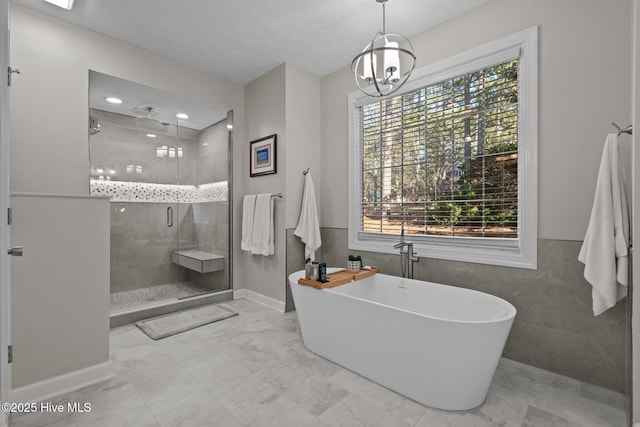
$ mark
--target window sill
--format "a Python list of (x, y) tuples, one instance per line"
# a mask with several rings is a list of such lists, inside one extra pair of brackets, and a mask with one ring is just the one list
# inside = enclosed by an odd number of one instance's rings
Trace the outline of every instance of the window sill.
[[(537, 269), (537, 242), (524, 246), (517, 241), (496, 239), (495, 244), (487, 244), (486, 240), (479, 242), (473, 242), (471, 238), (464, 241), (452, 241), (455, 239), (420, 236), (407, 236), (404, 240), (414, 243), (414, 250), (419, 257), (485, 264), (528, 269)], [(398, 250), (393, 248), (393, 245), (399, 242), (399, 237), (390, 235), (367, 235), (362, 233), (356, 236), (349, 232), (349, 249), (392, 254), (399, 254)]]

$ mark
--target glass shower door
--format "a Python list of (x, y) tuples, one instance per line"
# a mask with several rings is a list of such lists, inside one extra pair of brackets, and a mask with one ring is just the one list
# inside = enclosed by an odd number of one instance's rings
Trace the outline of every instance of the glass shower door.
[(179, 289), (179, 298), (187, 298), (208, 293), (229, 289), (229, 211), (227, 198), (228, 190), (228, 150), (229, 132), (225, 120), (206, 126), (190, 126), (189, 120), (179, 120), (176, 147), (182, 155), (178, 156), (178, 182), (186, 192), (185, 200), (178, 203), (178, 217), (180, 221), (178, 235), (178, 254), (186, 271), (187, 279)]
[(176, 186), (177, 200), (175, 214), (175, 224), (177, 236), (176, 241), (176, 247), (172, 260), (176, 267), (178, 280), (176, 290), (176, 299), (181, 299), (205, 293), (194, 284), (193, 277), (199, 267), (196, 250), (198, 246), (197, 235), (195, 228), (193, 206), (196, 199), (195, 189), (196, 179), (196, 162), (197, 152), (195, 147), (198, 131), (190, 128), (184, 119), (176, 118), (176, 130), (175, 139), (169, 150), (170, 158), (175, 159), (177, 167)]
[(175, 225), (176, 199), (177, 159), (169, 157), (164, 149), (175, 140), (175, 127), (154, 120), (151, 111), (138, 117), (92, 107), (91, 112), (92, 129), (89, 138), (91, 165), (90, 194), (111, 197), (111, 312), (119, 312), (178, 298), (175, 284), (179, 282), (178, 271), (172, 264), (171, 257), (177, 246), (177, 229)]
[(142, 201), (136, 209), (145, 209), (139, 218), (138, 230), (142, 233), (140, 255), (144, 260), (141, 274), (149, 284), (149, 296), (151, 304), (177, 300), (179, 293), (179, 287), (182, 280), (180, 269), (172, 262), (174, 253), (178, 248), (179, 230), (177, 223), (177, 217), (179, 196), (178, 187), (178, 159), (171, 151), (178, 131), (177, 126), (160, 121), (150, 106), (146, 116), (136, 119), (136, 126), (140, 139), (144, 139), (145, 155), (152, 156), (143, 167), (142, 177), (148, 192), (140, 196)]

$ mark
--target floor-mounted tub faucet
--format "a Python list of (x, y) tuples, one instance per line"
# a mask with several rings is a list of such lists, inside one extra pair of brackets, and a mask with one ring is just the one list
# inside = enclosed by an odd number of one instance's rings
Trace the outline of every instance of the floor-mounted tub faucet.
[(396, 249), (400, 249), (401, 260), (402, 264), (402, 277), (407, 278), (414, 279), (414, 263), (419, 261), (419, 257), (414, 251), (414, 246), (413, 242), (405, 242), (404, 235), (404, 227), (402, 227), (401, 232), (401, 237), (400, 242), (392, 246)]

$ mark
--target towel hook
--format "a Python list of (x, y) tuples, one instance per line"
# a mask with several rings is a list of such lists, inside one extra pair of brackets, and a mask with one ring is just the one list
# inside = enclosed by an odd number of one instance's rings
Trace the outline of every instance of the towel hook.
[(627, 134), (632, 135), (632, 126), (631, 124), (629, 125), (625, 128), (624, 129), (619, 126), (614, 122), (611, 122), (612, 125), (618, 130), (618, 134), (616, 135), (620, 136), (622, 133), (626, 133)]
[(304, 172), (303, 170), (303, 175), (307, 175), (310, 169), (310, 167), (308, 167)]

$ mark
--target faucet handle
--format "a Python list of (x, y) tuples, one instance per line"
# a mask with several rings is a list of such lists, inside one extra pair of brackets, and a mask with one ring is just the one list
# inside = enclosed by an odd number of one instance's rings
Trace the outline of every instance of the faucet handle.
[(405, 243), (407, 247), (407, 253), (411, 262), (419, 262), (419, 259), (418, 254), (413, 251), (414, 243), (412, 242), (407, 242), (409, 243)]

